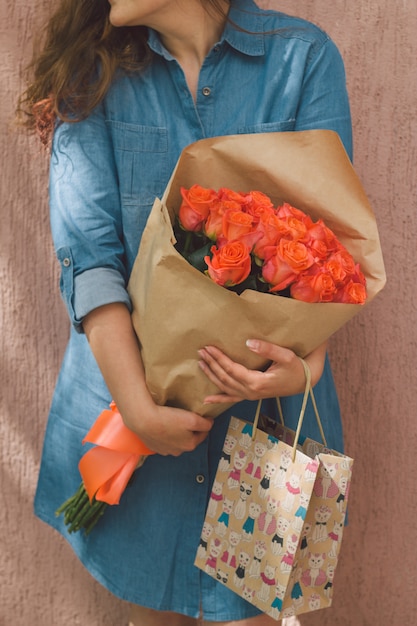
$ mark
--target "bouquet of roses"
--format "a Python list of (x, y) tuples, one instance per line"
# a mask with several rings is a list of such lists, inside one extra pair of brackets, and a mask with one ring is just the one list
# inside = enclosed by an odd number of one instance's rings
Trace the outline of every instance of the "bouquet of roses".
[(262, 339), (290, 349), (303, 358), (321, 344), (369, 303), (385, 284), (385, 274), (375, 218), (364, 191), (337, 134), (331, 131), (313, 131), (227, 136), (200, 140), (184, 149), (162, 198), (156, 198), (143, 234), (128, 286), (133, 308), (132, 319), (139, 341), (149, 391), (157, 404), (186, 408), (214, 418), (228, 407), (224, 405), (204, 404), (203, 399), (219, 392), (198, 367), (198, 350), (207, 345), (215, 345), (233, 360), (251, 369), (263, 369), (268, 363), (245, 346), (248, 337)]
[(287, 203), (275, 208), (270, 198), (260, 191), (241, 193), (225, 188), (215, 191), (195, 184), (189, 189), (181, 188), (182, 201), (174, 229), (177, 241), (176, 248), (191, 265), (207, 274), (216, 283), (240, 293), (248, 289), (288, 296), (306, 302), (333, 302), (357, 304), (364, 304), (366, 297), (366, 280), (359, 266), (334, 234), (321, 219), (315, 222), (305, 213)]

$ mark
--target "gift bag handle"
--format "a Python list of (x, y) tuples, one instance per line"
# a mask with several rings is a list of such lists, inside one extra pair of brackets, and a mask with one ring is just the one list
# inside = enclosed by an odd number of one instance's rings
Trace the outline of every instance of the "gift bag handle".
[[(307, 362), (300, 357), (304, 370), (306, 379), (306, 383), (300, 412), (292, 450), (292, 461), (294, 461), (296, 455), (296, 451), (305, 413), (308, 397), (310, 396), (323, 444), (327, 447), (327, 443), (318, 410), (315, 398), (311, 384), (311, 372)], [(261, 409), (262, 400), (259, 400), (254, 420), (252, 437), (254, 440)], [(280, 399), (277, 397), (277, 406), (281, 424), (285, 426), (283, 414)]]

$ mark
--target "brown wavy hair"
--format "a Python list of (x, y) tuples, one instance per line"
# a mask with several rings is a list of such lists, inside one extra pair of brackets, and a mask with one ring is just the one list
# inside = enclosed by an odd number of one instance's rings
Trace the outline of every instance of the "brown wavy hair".
[[(147, 28), (139, 26), (113, 28), (109, 20), (110, 6), (107, 0), (62, 0), (44, 28), (39, 52), (35, 54), (27, 69), (29, 78), (28, 87), (19, 100), (17, 108), (18, 123), (31, 131), (37, 132), (43, 144), (48, 146), (56, 119), (73, 122), (85, 119), (104, 97), (113, 79), (116, 70), (120, 69), (130, 73), (140, 71), (147, 65), (152, 55), (147, 45)], [(223, 5), (220, 0), (200, 0), (205, 7), (225, 16)]]

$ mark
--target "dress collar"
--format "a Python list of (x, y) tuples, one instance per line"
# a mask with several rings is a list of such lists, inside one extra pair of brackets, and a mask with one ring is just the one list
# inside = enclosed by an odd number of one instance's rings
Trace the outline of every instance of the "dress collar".
[[(251, 0), (232, 0), (229, 15), (230, 22), (227, 22), (221, 38), (217, 45), (226, 42), (232, 47), (238, 51), (249, 56), (261, 56), (265, 54), (264, 35), (265, 37), (264, 18), (258, 6)], [(160, 40), (158, 33), (152, 29), (149, 29), (148, 44), (153, 51), (169, 60), (173, 60), (173, 56), (167, 51)]]

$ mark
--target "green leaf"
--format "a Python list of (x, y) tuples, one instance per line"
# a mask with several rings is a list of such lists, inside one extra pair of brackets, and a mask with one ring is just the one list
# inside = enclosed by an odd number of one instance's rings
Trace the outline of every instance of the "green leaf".
[(207, 265), (204, 260), (204, 257), (210, 256), (210, 249), (212, 245), (212, 241), (210, 241), (198, 249), (196, 249), (192, 252), (186, 256), (187, 261), (195, 268), (203, 273), (207, 269)]

